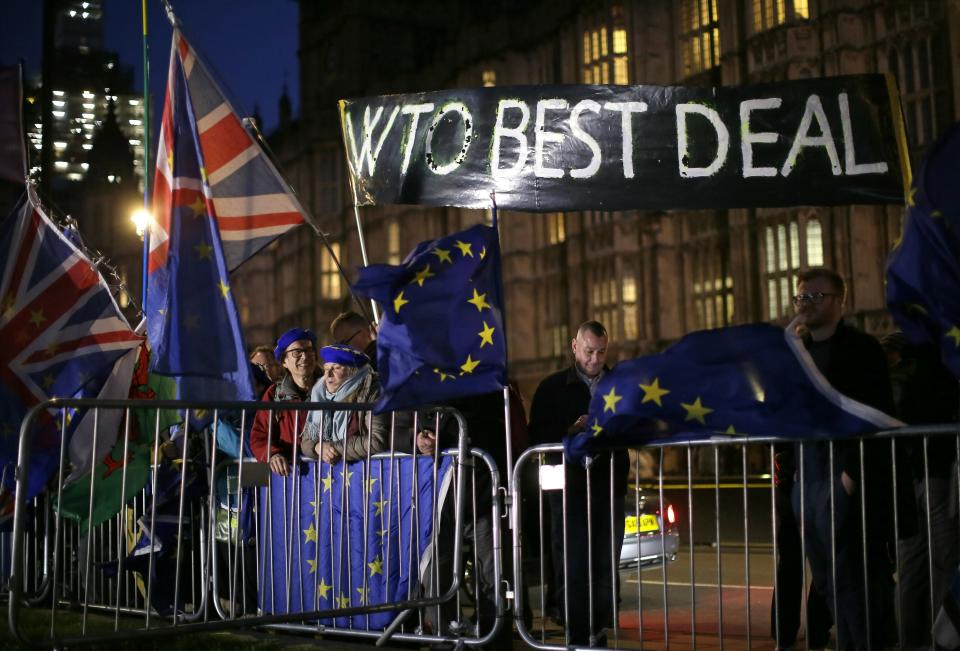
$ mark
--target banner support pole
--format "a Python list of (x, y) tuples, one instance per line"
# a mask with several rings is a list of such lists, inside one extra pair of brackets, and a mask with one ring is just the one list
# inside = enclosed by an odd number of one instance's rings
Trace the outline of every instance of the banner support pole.
[[(366, 248), (364, 232), (358, 207), (356, 201), (353, 201), (353, 208), (357, 229), (362, 261), (364, 267), (369, 267), (369, 262)], [(378, 326), (380, 321), (376, 301), (370, 300), (374, 324)]]

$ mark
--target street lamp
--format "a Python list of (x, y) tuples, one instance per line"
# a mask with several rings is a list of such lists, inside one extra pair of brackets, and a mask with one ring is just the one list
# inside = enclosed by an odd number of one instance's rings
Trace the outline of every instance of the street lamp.
[(146, 210), (142, 208), (139, 208), (132, 213), (130, 218), (136, 228), (137, 236), (143, 237), (146, 229), (152, 222), (152, 215)]

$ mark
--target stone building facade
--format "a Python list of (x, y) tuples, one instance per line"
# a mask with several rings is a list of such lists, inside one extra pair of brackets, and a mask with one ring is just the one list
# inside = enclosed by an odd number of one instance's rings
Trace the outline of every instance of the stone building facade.
[[(364, 4), (332, 1), (300, 4), (300, 107), (297, 121), (288, 114), (271, 140), (280, 165), (352, 277), (363, 259), (356, 231), (362, 223), (369, 262), (398, 262), (415, 244), (490, 218), (484, 211), (393, 206), (353, 209), (336, 109), (338, 98), (486, 85), (606, 83), (672, 85), (733, 85), (831, 75), (893, 71), (900, 86), (914, 164), (928, 144), (960, 116), (960, 0), (608, 0), (596, 2), (494, 0), (482, 3), (393, 2)], [(876, 334), (893, 327), (884, 308), (884, 264), (901, 226), (901, 207), (846, 206), (738, 210), (585, 212), (501, 215), (510, 371), (529, 400), (538, 380), (569, 361), (569, 340), (578, 322), (596, 317), (610, 328), (612, 360), (655, 351), (691, 330), (758, 321), (784, 322), (790, 314), (795, 274), (805, 267), (822, 264), (837, 269), (849, 282), (849, 317)], [(250, 345), (270, 341), (285, 327), (304, 324), (324, 331), (332, 318), (352, 303), (347, 286), (314, 230), (305, 226), (283, 237), (234, 273), (233, 285)]]

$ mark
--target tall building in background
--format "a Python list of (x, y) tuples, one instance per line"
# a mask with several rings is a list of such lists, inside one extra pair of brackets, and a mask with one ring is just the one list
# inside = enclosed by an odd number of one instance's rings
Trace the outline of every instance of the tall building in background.
[[(285, 121), (271, 139), (281, 166), (349, 271), (362, 264), (336, 108), (338, 98), (487, 85), (576, 84), (735, 85), (834, 75), (890, 72), (898, 79), (913, 160), (960, 115), (960, 0), (637, 0), (452, 3), (439, 12), (434, 3), (391, 1), (366, 6), (341, 1), (300, 3), (300, 117)], [(848, 317), (877, 334), (892, 328), (884, 303), (884, 263), (899, 233), (903, 212), (899, 206), (859, 206), (685, 211), (588, 211), (542, 214), (502, 213), (501, 220), (510, 370), (528, 399), (540, 378), (567, 363), (570, 338), (578, 323), (594, 317), (610, 328), (613, 360), (655, 351), (691, 330), (758, 321), (786, 322), (792, 314), (791, 298), (799, 270), (820, 264), (835, 268), (849, 284)], [(311, 326), (323, 333), (335, 314), (352, 306), (346, 283), (310, 228), (302, 228), (283, 237), (234, 274), (233, 285), (250, 344), (265, 343), (291, 325)], [(408, 206), (360, 208), (370, 262), (398, 262), (415, 244), (490, 218), (484, 211)]]
[[(45, 51), (53, 58), (45, 66), (50, 78), (46, 80), (35, 80), (32, 88), (28, 89), (25, 120), (31, 151), (31, 167), (37, 172), (41, 159), (43, 122), (42, 111), (46, 108), (50, 111), (51, 180), (55, 194), (69, 193), (77, 188), (70, 186), (85, 180), (89, 167), (89, 153), (93, 146), (94, 131), (106, 118), (110, 101), (114, 103), (117, 122), (134, 153), (134, 172), (138, 181), (142, 183), (144, 168), (144, 145), (142, 141), (143, 99), (133, 88), (133, 68), (122, 66), (116, 53), (105, 50), (103, 40), (103, 0), (46, 0), (52, 21), (52, 46)], [(41, 89), (44, 82), (49, 84), (50, 106), (44, 108)]]

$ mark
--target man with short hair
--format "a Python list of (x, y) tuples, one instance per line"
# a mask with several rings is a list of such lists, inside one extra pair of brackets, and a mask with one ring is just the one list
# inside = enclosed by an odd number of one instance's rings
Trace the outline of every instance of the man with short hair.
[[(894, 616), (888, 610), (892, 600), (892, 570), (886, 545), (893, 542), (892, 485), (889, 441), (865, 440), (863, 463), (866, 482), (862, 476), (859, 441), (835, 441), (831, 468), (830, 443), (823, 441), (796, 445), (795, 458), (804, 462), (793, 490), (793, 506), (798, 519), (803, 518), (806, 548), (816, 589), (825, 598), (835, 620), (840, 648), (879, 649), (885, 647), (884, 624)], [(894, 412), (890, 378), (886, 357), (877, 340), (842, 321), (846, 291), (843, 277), (827, 268), (814, 268), (799, 274), (794, 303), (798, 314), (790, 327), (802, 329), (803, 342), (817, 368), (838, 392), (889, 414)], [(861, 495), (865, 491), (866, 523), (861, 521)], [(836, 543), (835, 581), (832, 575), (832, 540)], [(864, 535), (866, 539), (867, 573), (864, 577)], [(800, 507), (801, 489), (803, 493), (803, 514)], [(865, 599), (869, 598), (869, 622)]]
[(249, 361), (263, 371), (271, 382), (275, 382), (281, 379), (283, 375), (283, 368), (275, 358), (273, 348), (267, 345), (257, 345), (250, 356)]
[[(566, 506), (562, 491), (548, 491), (551, 522), (553, 577), (551, 591), (558, 617), (566, 617), (571, 644), (586, 645), (593, 639), (602, 645), (602, 629), (610, 624), (614, 614), (612, 574), (617, 574), (624, 529), (624, 504), (629, 468), (629, 455), (624, 450), (613, 453), (613, 501), (611, 505), (610, 453), (601, 453), (594, 458), (590, 474), (590, 487), (588, 496), (585, 468), (571, 463), (565, 463)], [(586, 429), (590, 401), (598, 383), (608, 369), (605, 365), (608, 342), (606, 329), (598, 321), (587, 321), (580, 325), (571, 343), (574, 365), (545, 378), (538, 387), (531, 406), (530, 435), (534, 443), (559, 442)], [(590, 626), (589, 592), (593, 589), (593, 627)], [(566, 521), (566, 541), (569, 554), (564, 554), (564, 521)], [(592, 545), (592, 564), (587, 553), (588, 543)], [(591, 518), (587, 520), (589, 499)], [(611, 558), (611, 538), (614, 554)], [(592, 585), (589, 580), (592, 566)]]
[(369, 323), (365, 317), (353, 311), (347, 311), (338, 315), (330, 325), (330, 334), (336, 344), (348, 346), (365, 353), (370, 360), (373, 368), (377, 369), (377, 351), (376, 344), (377, 334), (374, 325)]

